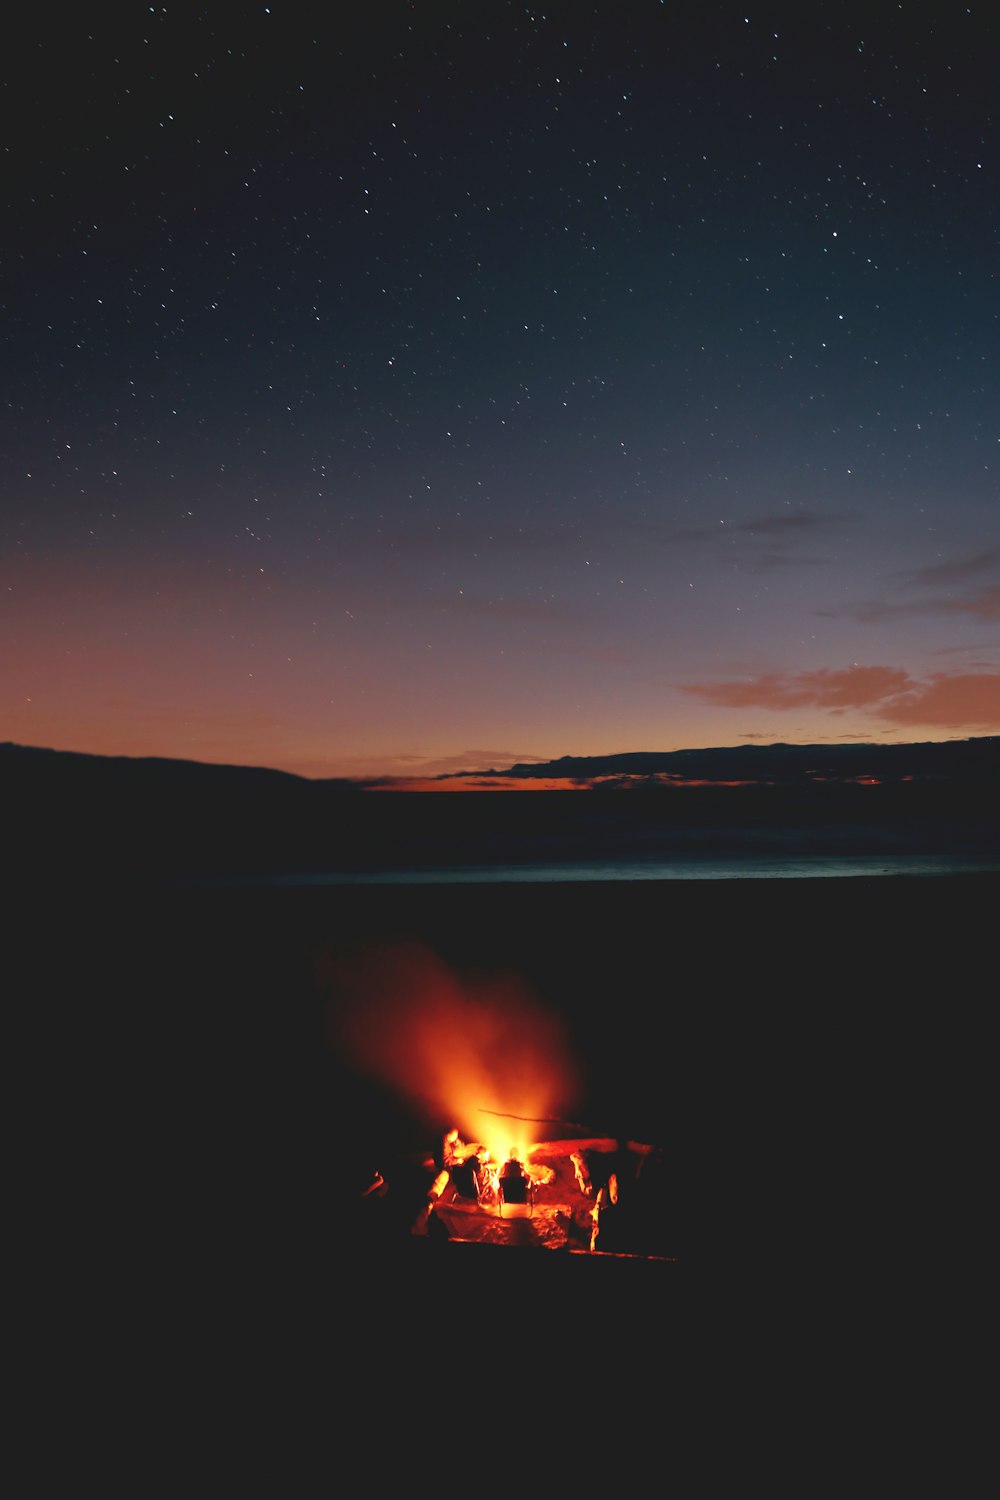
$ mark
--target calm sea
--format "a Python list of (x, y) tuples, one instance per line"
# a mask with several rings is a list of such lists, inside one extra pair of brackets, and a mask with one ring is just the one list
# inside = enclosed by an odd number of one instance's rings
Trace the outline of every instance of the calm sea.
[(216, 888), (223, 886), (275, 887), (532, 883), (801, 879), (805, 878), (929, 876), (1000, 872), (1000, 856), (957, 854), (888, 855), (882, 854), (791, 856), (688, 855), (665, 859), (431, 866), (358, 871), (346, 870), (199, 876), (183, 883), (191, 887)]

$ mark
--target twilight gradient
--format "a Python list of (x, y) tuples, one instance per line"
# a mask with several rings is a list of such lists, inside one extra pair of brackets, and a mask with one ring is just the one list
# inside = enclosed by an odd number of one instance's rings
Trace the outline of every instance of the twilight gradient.
[(768, 741), (939, 739), (1000, 732), (1000, 261), (995, 8), (811, 4), (794, 8), (656, 4), (388, 3), (315, 17), (307, 5), (98, 6), (58, 20), (36, 9), (5, 56), (3, 443), (0, 447), (0, 739), (84, 751), (274, 766), (309, 776), (427, 775), (552, 757)]

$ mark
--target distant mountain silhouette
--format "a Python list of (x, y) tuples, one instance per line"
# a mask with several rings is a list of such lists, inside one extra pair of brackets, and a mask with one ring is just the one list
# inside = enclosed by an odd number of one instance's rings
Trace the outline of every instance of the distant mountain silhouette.
[(632, 752), (595, 757), (566, 756), (545, 763), (519, 763), (499, 774), (523, 779), (560, 777), (586, 780), (609, 777), (675, 777), (679, 779), (729, 782), (742, 780), (781, 784), (794, 780), (813, 782), (874, 776), (883, 780), (961, 778), (995, 774), (1000, 770), (1000, 737), (904, 744), (860, 743), (825, 745), (776, 744), (679, 750), (668, 752)]
[(4, 847), (9, 878), (74, 879), (97, 869), (124, 880), (336, 870), (362, 873), (383, 868), (662, 858), (686, 852), (1000, 853), (1000, 736), (918, 744), (774, 745), (563, 758), (495, 773), (509, 779), (560, 778), (590, 791), (533, 791), (530, 796), (478, 789), (457, 795), (377, 794), (374, 783), (300, 778), (280, 771), (158, 758), (105, 757), (0, 743), (0, 787), (4, 808)]
[[(620, 753), (602, 756), (565, 756), (546, 762), (519, 763), (486, 771), (449, 773), (435, 778), (443, 784), (456, 779), (501, 776), (526, 780), (560, 778), (581, 783), (606, 778), (675, 778), (680, 781), (787, 783), (792, 780), (810, 782), (859, 778), (963, 780), (1000, 773), (1000, 735), (959, 740), (891, 744), (866, 742), (826, 745), (777, 744)], [(338, 791), (356, 791), (391, 784), (393, 778), (309, 779), (273, 769), (156, 757), (110, 757), (7, 743), (0, 743), (0, 776), (16, 775), (32, 784), (77, 782), (91, 788), (100, 783), (139, 787), (156, 785), (190, 791), (222, 791), (262, 794), (307, 787)]]

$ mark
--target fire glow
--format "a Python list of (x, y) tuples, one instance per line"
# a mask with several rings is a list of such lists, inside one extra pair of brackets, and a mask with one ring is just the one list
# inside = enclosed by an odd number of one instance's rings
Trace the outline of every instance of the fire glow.
[(519, 981), (509, 976), (459, 977), (434, 955), (418, 945), (405, 945), (364, 956), (346, 967), (339, 976), (340, 1005), (333, 1026), (335, 1039), (359, 1068), (393, 1090), (435, 1131), (451, 1127), (462, 1140), (483, 1147), (494, 1161), (503, 1162), (513, 1156), (527, 1163), (533, 1143), (546, 1136), (545, 1125), (576, 1109), (581, 1081), (560, 1019), (544, 1011)]

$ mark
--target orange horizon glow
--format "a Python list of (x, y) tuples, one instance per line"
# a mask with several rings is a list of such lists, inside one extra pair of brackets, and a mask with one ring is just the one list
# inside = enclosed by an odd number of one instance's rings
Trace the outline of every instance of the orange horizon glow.
[(365, 785), (364, 790), (398, 792), (528, 791), (579, 791), (610, 784), (625, 790), (653, 785), (668, 787), (738, 787), (762, 784), (752, 780), (716, 780), (680, 777), (670, 773), (603, 775), (591, 777), (537, 777), (485, 776), (471, 773), (467, 776), (439, 778), (394, 778)]

